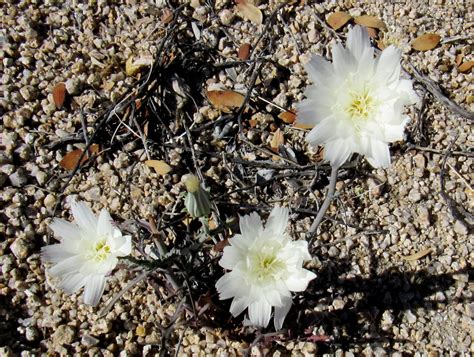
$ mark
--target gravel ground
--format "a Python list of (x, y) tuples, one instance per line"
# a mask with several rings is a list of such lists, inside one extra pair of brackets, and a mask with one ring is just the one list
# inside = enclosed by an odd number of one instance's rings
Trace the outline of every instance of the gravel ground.
[[(39, 259), (39, 248), (53, 240), (48, 224), (53, 216), (69, 218), (68, 210), (59, 206), (69, 194), (88, 202), (96, 212), (106, 206), (117, 220), (125, 223), (162, 212), (180, 212), (184, 189), (179, 176), (190, 168), (181, 163), (191, 160), (190, 152), (178, 146), (154, 151), (173, 167), (171, 174), (160, 176), (142, 163), (147, 158), (141, 140), (119, 125), (114, 140), (100, 142), (103, 152), (72, 178), (61, 195), (69, 173), (58, 164), (74, 148), (84, 148), (83, 125), (90, 136), (105, 109), (136, 88), (137, 77), (126, 74), (124, 65), (130, 56), (146, 58), (156, 53), (161, 39), (168, 34), (170, 6), (161, 1), (99, 1), (90, 6), (73, 1), (45, 1), (42, 5), (30, 0), (4, 3), (0, 7), (2, 72), (0, 182), (1, 231), (0, 256), (0, 355), (72, 354), (107, 355), (155, 355), (166, 340), (165, 350), (176, 355), (240, 355), (247, 351), (255, 355), (367, 355), (468, 355), (474, 352), (473, 332), (472, 267), (474, 258), (472, 226), (454, 217), (441, 194), (440, 173), (444, 171), (446, 193), (465, 210), (473, 212), (473, 135), (469, 121), (447, 108), (419, 86), (415, 87), (425, 103), (423, 110), (411, 109), (412, 124), (407, 128), (409, 142), (392, 145), (393, 165), (388, 169), (372, 169), (360, 161), (342, 173), (337, 185), (338, 195), (327, 214), (337, 221), (326, 221), (313, 249), (315, 259), (307, 266), (318, 274), (306, 293), (298, 295), (287, 321), (296, 321), (305, 332), (280, 336), (260, 336), (252, 330), (239, 328), (241, 320), (235, 318), (231, 329), (205, 323), (182, 323), (165, 330), (178, 306), (169, 295), (160, 276), (137, 284), (118, 301), (104, 318), (99, 318), (99, 309), (82, 305), (80, 293), (70, 297), (55, 288)], [(466, 1), (367, 1), (295, 2), (278, 10), (271, 25), (266, 28), (277, 3), (260, 1), (264, 22), (260, 26), (237, 16), (232, 1), (216, 0), (213, 6), (202, 0), (194, 0), (177, 10), (184, 42), (204, 45), (215, 64), (236, 59), (242, 43), (254, 44), (263, 35), (251, 58), (264, 58), (278, 65), (264, 67), (262, 83), (257, 83), (256, 94), (287, 109), (302, 99), (307, 80), (303, 65), (312, 53), (327, 55), (329, 46), (338, 39), (325, 25), (326, 16), (335, 11), (345, 11), (354, 16), (369, 14), (385, 21), (389, 36), (402, 47), (405, 67), (410, 64), (441, 85), (449, 98), (467, 110), (473, 110), (472, 72), (459, 73), (454, 61), (463, 52), (465, 61), (472, 60), (473, 16)], [(216, 125), (206, 134), (195, 134), (194, 149), (218, 152), (218, 156), (197, 159), (210, 186), (225, 197), (215, 202), (229, 221), (254, 209), (267, 209), (266, 203), (281, 202), (293, 208), (291, 231), (302, 237), (312, 219), (308, 212), (324, 195), (327, 172), (313, 185), (310, 176), (291, 176), (291, 166), (265, 188), (236, 192), (240, 188), (253, 183), (248, 166), (219, 158), (233, 143), (222, 133), (227, 127)], [(271, 170), (287, 161), (269, 158), (267, 148), (277, 128), (285, 135), (285, 146), (297, 153), (300, 165), (307, 165), (318, 153), (302, 144), (305, 132), (279, 120), (277, 107), (263, 105), (264, 110), (250, 117), (257, 124), (245, 127), (247, 139), (245, 160), (266, 160)], [(216, 88), (243, 90), (252, 73), (247, 65), (207, 74), (201, 89)], [(440, 34), (442, 41), (433, 51), (417, 52), (410, 49), (410, 41), (425, 31)], [(131, 269), (119, 269), (111, 278), (102, 300), (104, 304), (135, 276)], [(204, 101), (191, 114), (197, 128), (220, 117), (220, 112)], [(64, 81), (67, 92), (66, 101), (60, 109), (54, 104), (53, 87)], [(193, 78), (186, 78), (177, 70), (176, 74), (192, 87)], [(427, 253), (419, 258), (411, 256), (417, 252)], [(453, 152), (442, 165), (447, 150)], [(177, 238), (167, 231), (170, 242)], [(342, 36), (347, 27), (336, 32)]]

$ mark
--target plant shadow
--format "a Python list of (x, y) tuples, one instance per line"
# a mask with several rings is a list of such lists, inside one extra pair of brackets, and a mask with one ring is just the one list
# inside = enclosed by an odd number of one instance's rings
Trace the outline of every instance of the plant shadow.
[[(287, 319), (289, 329), (297, 336), (319, 334), (329, 337), (328, 342), (323, 342), (320, 346), (320, 352), (334, 352), (339, 348), (346, 349), (352, 346), (370, 343), (384, 343), (386, 352), (396, 343), (410, 342), (395, 337), (391, 328), (400, 324), (405, 312), (419, 308), (427, 310), (440, 310), (450, 303), (471, 302), (472, 298), (461, 297), (436, 299), (436, 294), (450, 289), (456, 282), (455, 275), (467, 274), (470, 281), (473, 275), (472, 267), (453, 272), (438, 274), (432, 272), (430, 268), (413, 271), (400, 271), (398, 266), (378, 274), (369, 272), (369, 277), (355, 276), (351, 273), (351, 260), (333, 260), (325, 262), (317, 277), (303, 294), (299, 296)], [(310, 314), (296, 316), (296, 311), (313, 310)], [(333, 304), (337, 300), (341, 304)]]

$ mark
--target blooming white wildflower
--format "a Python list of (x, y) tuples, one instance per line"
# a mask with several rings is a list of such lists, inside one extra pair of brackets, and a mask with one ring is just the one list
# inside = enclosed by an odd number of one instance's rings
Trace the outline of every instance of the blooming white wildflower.
[(219, 263), (223, 268), (230, 270), (216, 282), (216, 287), (222, 299), (234, 298), (229, 309), (235, 317), (248, 308), (248, 316), (250, 324), (264, 327), (268, 325), (274, 306), (274, 325), (276, 330), (280, 330), (292, 303), (291, 291), (304, 291), (307, 287), (309, 281), (315, 278), (315, 274), (302, 268), (303, 261), (311, 258), (308, 251), (308, 245), (306, 241), (292, 241), (290, 237), (285, 231), (288, 221), (288, 209), (275, 207), (272, 211), (264, 228), (258, 214), (254, 213), (240, 218), (240, 228), (241, 232), (229, 240), (230, 245), (224, 248), (223, 255)]
[(335, 44), (332, 49), (333, 64), (318, 56), (313, 56), (306, 67), (309, 77), (315, 84), (307, 88), (305, 93), (306, 97), (297, 107), (298, 123), (314, 126), (306, 139), (312, 146), (324, 145), (324, 157), (335, 167), (340, 167), (353, 152), (365, 155), (369, 163), (375, 167), (389, 167), (390, 161), (388, 143), (403, 139), (405, 126), (409, 120), (408, 116), (402, 114), (404, 106), (418, 102), (418, 98), (412, 87), (411, 80), (400, 79), (400, 51), (394, 46), (387, 47), (378, 58), (374, 58), (374, 50), (371, 46), (367, 30), (359, 26), (349, 29), (346, 49), (340, 44)]
[(51, 275), (60, 279), (59, 287), (71, 295), (84, 286), (84, 303), (96, 306), (104, 291), (106, 280), (106, 275), (114, 269), (118, 261), (118, 257), (129, 255), (131, 251), (131, 237), (122, 235), (119, 229), (115, 227), (107, 210), (103, 209), (97, 218), (85, 203), (73, 201), (70, 206), (76, 225), (62, 219), (54, 219), (50, 226), (56, 236), (60, 238), (60, 243), (47, 246), (42, 248), (41, 255), (43, 261), (55, 263), (48, 271)]
[(211, 203), (209, 197), (209, 193), (202, 188), (198, 178), (194, 175), (190, 174), (187, 174), (182, 177), (182, 182), (186, 185), (187, 194), (185, 198), (185, 206), (191, 216), (196, 218), (210, 215), (211, 207)]

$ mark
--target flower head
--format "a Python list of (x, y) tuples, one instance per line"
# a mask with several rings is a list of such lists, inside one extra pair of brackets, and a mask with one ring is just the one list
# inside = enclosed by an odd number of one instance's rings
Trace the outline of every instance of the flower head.
[(240, 218), (240, 227), (241, 233), (229, 240), (230, 245), (224, 248), (223, 255), (219, 263), (223, 268), (230, 270), (216, 282), (216, 287), (222, 299), (234, 298), (229, 311), (236, 317), (247, 308), (249, 321), (251, 325), (266, 327), (271, 317), (272, 307), (274, 307), (274, 323), (276, 331), (280, 329), (292, 303), (291, 291), (305, 291), (310, 280), (316, 277), (314, 273), (302, 268), (303, 261), (311, 258), (308, 251), (308, 245), (306, 241), (292, 241), (290, 237), (285, 231), (288, 221), (288, 212), (286, 208), (274, 207), (267, 221), (266, 227), (263, 227), (260, 217), (255, 213)]
[(95, 306), (99, 301), (105, 288), (106, 276), (115, 268), (119, 257), (131, 254), (131, 237), (122, 235), (119, 229), (115, 227), (107, 210), (103, 209), (97, 218), (85, 203), (73, 201), (70, 206), (76, 225), (62, 219), (54, 219), (50, 226), (56, 236), (60, 238), (60, 243), (47, 246), (42, 248), (41, 255), (43, 261), (54, 263), (52, 267), (48, 269), (49, 274), (60, 279), (59, 287), (71, 295), (84, 286), (84, 303)]
[(349, 30), (346, 48), (339, 44), (334, 45), (332, 49), (333, 64), (318, 56), (313, 56), (306, 69), (310, 78), (315, 84), (307, 88), (305, 93), (306, 97), (297, 107), (298, 123), (315, 126), (305, 139), (313, 146), (324, 145), (324, 158), (329, 160), (332, 166), (339, 167), (347, 160), (352, 153), (358, 153), (364, 155), (373, 167), (387, 167), (391, 164), (388, 143), (403, 139), (405, 126), (410, 118), (402, 113), (405, 105), (417, 103), (418, 98), (412, 87), (411, 80), (400, 79), (400, 51), (394, 46), (387, 47), (378, 58), (374, 58), (374, 50), (371, 46), (369, 37), (366, 30), (358, 25)]

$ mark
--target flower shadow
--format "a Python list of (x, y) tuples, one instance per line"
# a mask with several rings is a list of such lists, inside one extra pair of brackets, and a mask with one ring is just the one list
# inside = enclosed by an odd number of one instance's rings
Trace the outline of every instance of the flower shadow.
[(321, 353), (325, 349), (332, 353), (338, 348), (345, 349), (355, 345), (365, 345), (369, 343), (383, 343), (390, 346), (397, 342), (402, 343), (409, 340), (395, 337), (393, 330), (400, 327), (405, 314), (411, 312), (410, 316), (416, 319), (416, 309), (431, 310), (445, 309), (447, 304), (469, 302), (473, 298), (464, 296), (451, 297), (449, 293), (443, 294), (462, 282), (458, 280), (460, 276), (471, 281), (474, 271), (471, 267), (449, 273), (435, 274), (430, 268), (413, 271), (403, 271), (393, 268), (378, 274), (367, 273), (368, 277), (358, 276), (349, 273), (351, 264), (349, 260), (330, 261), (318, 272), (318, 277), (311, 284), (307, 291), (296, 300), (292, 313), (306, 309), (313, 309), (312, 313), (296, 318), (289, 317), (290, 330), (295, 334), (301, 336), (311, 331), (316, 335), (327, 336), (329, 342), (321, 344)]

